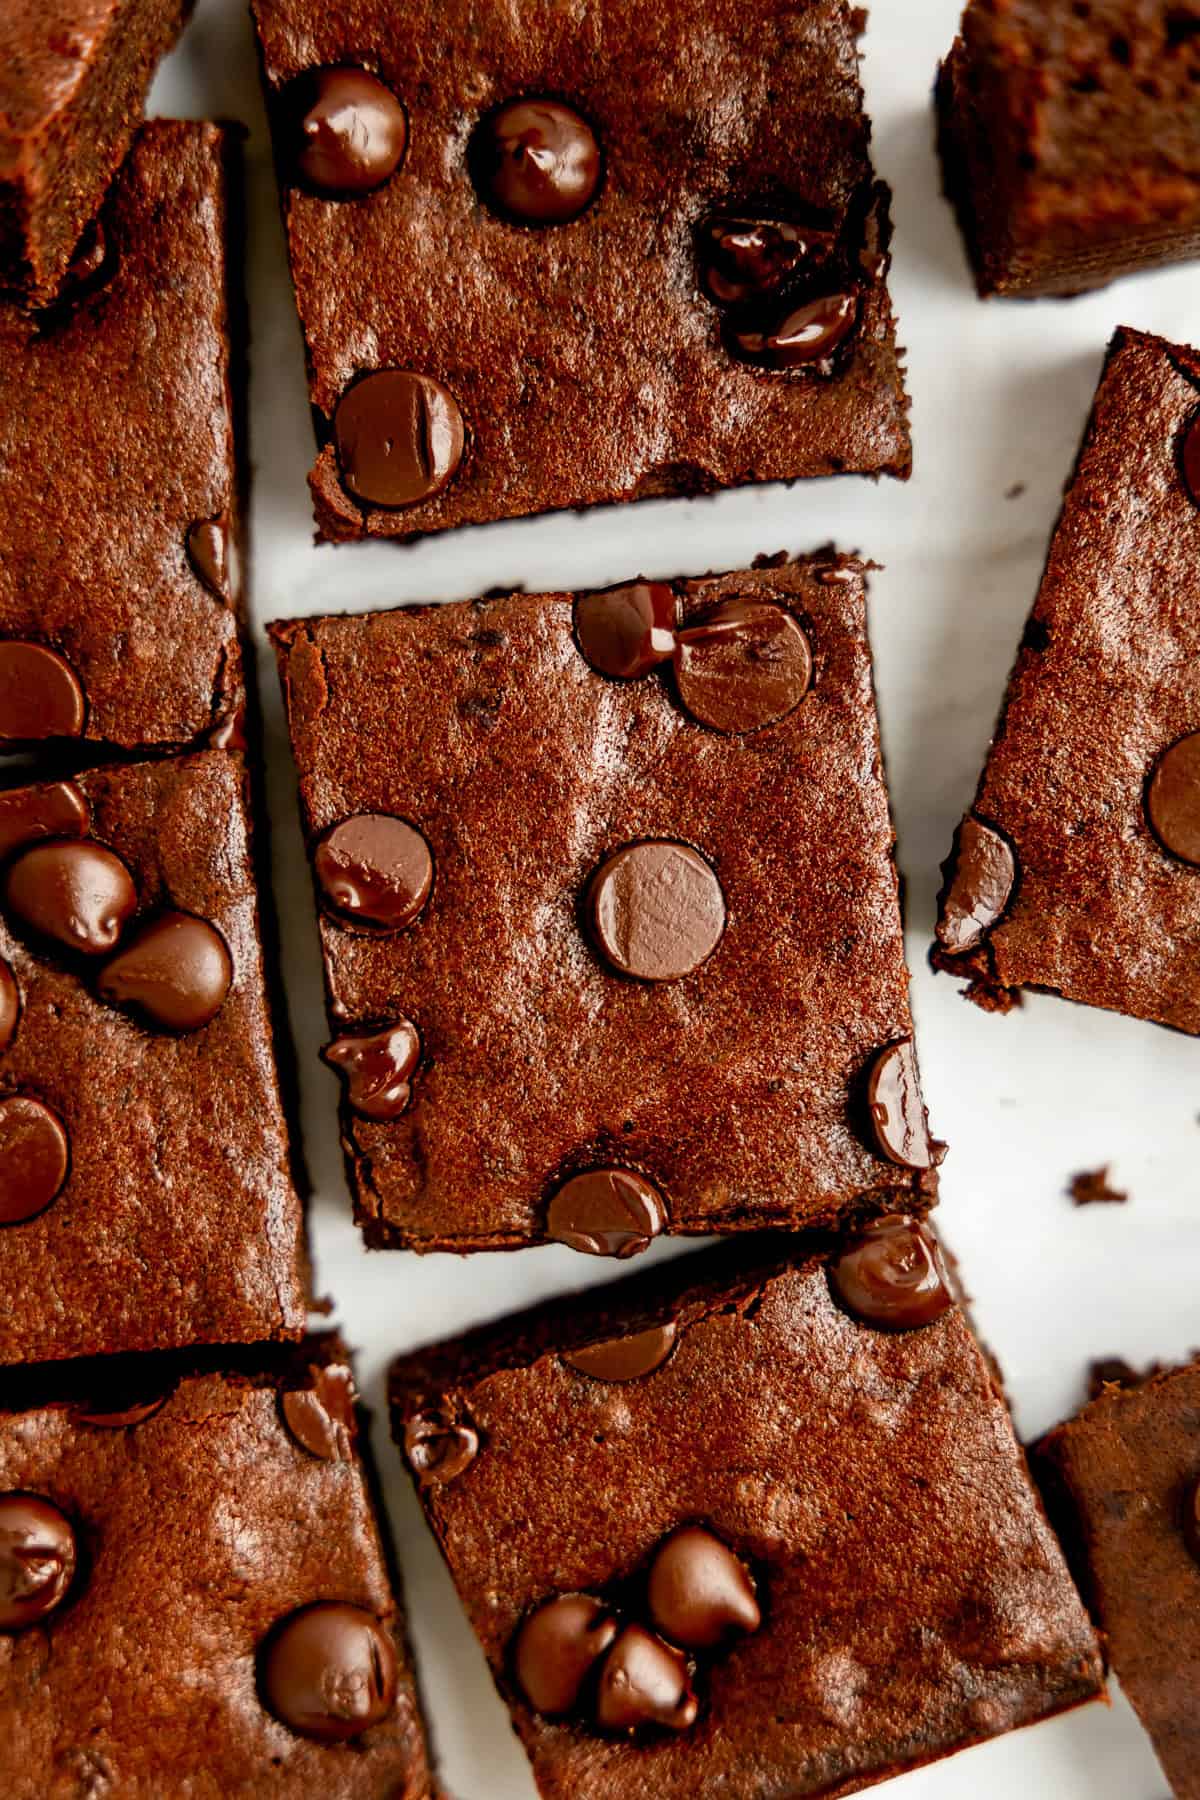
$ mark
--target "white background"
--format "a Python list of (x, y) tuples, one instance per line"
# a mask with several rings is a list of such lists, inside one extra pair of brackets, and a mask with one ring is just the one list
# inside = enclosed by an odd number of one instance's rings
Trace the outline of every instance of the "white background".
[[(313, 451), (301, 349), (279, 226), (252, 40), (243, 0), (200, 0), (196, 19), (154, 88), (152, 111), (239, 119), (249, 125), (249, 274), (252, 322), (253, 602), (268, 721), (271, 804), (286, 980), (302, 1073), (305, 1140), (316, 1192), (312, 1218), (319, 1290), (335, 1296), (369, 1402), (443, 1774), (457, 1800), (531, 1800), (533, 1783), (385, 1430), (382, 1377), (391, 1353), (611, 1272), (558, 1248), (461, 1260), (363, 1252), (351, 1222), (337, 1139), (335, 1078), (316, 1060), (325, 1032), (309, 878), (298, 834), (292, 771), (261, 623), (279, 617), (468, 597), (501, 584), (549, 590), (744, 566), (758, 552), (807, 550), (831, 539), (887, 564), (873, 582), (872, 619), (885, 738), (908, 902), (909, 945), (926, 1092), (936, 1130), (953, 1144), (944, 1172), (941, 1224), (975, 1298), (977, 1323), (1002, 1363), (1023, 1435), (1032, 1436), (1077, 1406), (1091, 1357), (1181, 1359), (1200, 1343), (1197, 1151), (1200, 1146), (1200, 1042), (1042, 997), (1006, 1021), (980, 1014), (924, 966), (939, 873), (956, 820), (969, 802), (1109, 336), (1119, 322), (1200, 342), (1200, 268), (1158, 273), (1072, 303), (978, 303), (937, 178), (928, 96), (936, 64), (952, 39), (960, 0), (875, 0), (865, 44), (865, 80), (879, 169), (895, 192), (895, 296), (913, 396), (916, 474), (906, 487), (851, 479), (523, 522), (444, 536), (408, 550), (389, 545), (315, 549), (305, 479)], [(992, 1743), (891, 1785), (898, 1799), (1164, 1800), (1166, 1785), (1132, 1714), (1116, 1694), (1112, 1712), (1098, 1706)], [(1075, 1210), (1063, 1191), (1072, 1173), (1110, 1162), (1130, 1205)]]

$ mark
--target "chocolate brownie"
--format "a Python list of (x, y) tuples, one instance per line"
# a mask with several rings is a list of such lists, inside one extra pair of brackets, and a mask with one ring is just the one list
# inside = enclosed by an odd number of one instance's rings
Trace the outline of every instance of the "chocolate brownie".
[(392, 1418), (435, 1534), (546, 1797), (615, 1800), (840, 1796), (1097, 1695), (1104, 1679), (1100, 1650), (1029, 1479), (1001, 1393), (951, 1297), (932, 1234), (913, 1219), (891, 1219), (826, 1262), (777, 1244), (732, 1257), (727, 1247), (401, 1359), (391, 1373)]
[(315, 875), (334, 1043), (325, 1054), (344, 1079), (343, 1136), (359, 1217), (370, 1244), (457, 1250), (512, 1248), (553, 1239), (593, 1253), (631, 1255), (658, 1234), (828, 1223), (859, 1212), (928, 1205), (942, 1148), (930, 1139), (916, 1073), (896, 877), (866, 634), (864, 565), (830, 555), (702, 580), (635, 584), (597, 594), (527, 595), (273, 626)]
[(1122, 329), (1113, 344), (976, 799), (947, 864), (933, 961), (971, 981), (970, 997), (989, 1009), (1006, 1010), (1027, 986), (1200, 1034), (1200, 684), (1200, 353)]
[(1109, 1385), (1076, 1417), (1049, 1433), (1035, 1449), (1035, 1464), (1109, 1650), (1114, 1671), (1152, 1739), (1176, 1800), (1200, 1800), (1200, 1363), (1130, 1385)]
[(713, 0), (703, 9), (653, 10), (634, 0), (599, 0), (584, 10), (533, 0), (516, 9), (467, 0), (362, 0), (332, 8), (314, 0), (254, 0), (321, 451), (310, 481), (323, 538), (404, 537), (529, 513), (847, 471), (907, 476), (912, 456), (888, 287), (888, 192), (874, 181), (859, 77), (855, 10), (843, 0)]
[(1195, 103), (1200, 71), (1200, 3), (1185, 0), (968, 0), (959, 37), (941, 71), (937, 88), (946, 192), (956, 205), (981, 295), (1072, 295), (1136, 270), (1200, 255), (1200, 111)]
[(264, 1370), (174, 1372), (157, 1357), (121, 1374), (62, 1369), (33, 1396), (26, 1383), (0, 1385), (0, 1700), (0, 1787), (9, 1800), (45, 1800), (46, 1796), (198, 1794), (320, 1796), (325, 1800), (430, 1800), (431, 1782), (410, 1655), (357, 1441), (359, 1426), (351, 1372), (338, 1342), (321, 1337)]
[(230, 343), (239, 308), (232, 291), (230, 235), (232, 135), (216, 126), (164, 121), (143, 128), (106, 206), (94, 262), (50, 313), (33, 316), (0, 304), (0, 744), (83, 738), (120, 749), (185, 747), (228, 724), (244, 703), (236, 562), (239, 504), (234, 424), (239, 356)]
[(191, 8), (191, 0), (7, 0), (0, 12), (0, 286), (42, 305), (59, 289), (86, 228), (92, 223), (141, 121), (145, 96), (160, 57), (172, 46)]
[(0, 1363), (299, 1335), (306, 1317), (306, 1275), (301, 1207), (290, 1176), (288, 1136), (277, 1084), (241, 761), (214, 750), (187, 758), (96, 769), (69, 780), (0, 792), (0, 1292)]

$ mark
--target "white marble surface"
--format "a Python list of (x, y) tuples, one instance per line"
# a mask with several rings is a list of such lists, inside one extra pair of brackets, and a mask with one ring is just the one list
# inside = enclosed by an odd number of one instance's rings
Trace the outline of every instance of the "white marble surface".
[[(944, 1174), (943, 1228), (975, 1298), (978, 1323), (1002, 1362), (1023, 1432), (1032, 1435), (1077, 1404), (1090, 1357), (1181, 1358), (1200, 1342), (1197, 1150), (1200, 1146), (1200, 1042), (1042, 998), (1008, 1020), (986, 1018), (924, 967), (939, 863), (973, 787), (1109, 335), (1119, 322), (1194, 341), (1200, 336), (1200, 266), (1149, 276), (1076, 302), (983, 306), (974, 299), (951, 217), (938, 192), (928, 95), (936, 62), (951, 40), (960, 0), (875, 0), (864, 50), (879, 169), (895, 188), (895, 293), (914, 400), (916, 474), (908, 486), (842, 481), (526, 522), (444, 537), (419, 547), (313, 548), (305, 476), (312, 450), (302, 359), (278, 223), (252, 41), (243, 0), (200, 0), (195, 21), (154, 89), (156, 111), (237, 118), (249, 124), (255, 620), (469, 596), (502, 583), (549, 589), (742, 565), (760, 551), (808, 549), (831, 539), (887, 565), (872, 586), (873, 633), (902, 864), (908, 883), (910, 950), (926, 1088), (935, 1126), (954, 1146)], [(316, 1060), (323, 1033), (316, 941), (276, 684), (260, 635), (285, 972), (302, 1069), (305, 1138), (316, 1187), (313, 1222), (319, 1281), (361, 1354), (360, 1376), (377, 1409), (388, 1355), (590, 1277), (571, 1253), (555, 1249), (461, 1260), (364, 1253), (351, 1224), (337, 1143), (334, 1079)], [(534, 1787), (378, 1414), (376, 1445), (406, 1576), (413, 1627), (446, 1779), (457, 1800), (529, 1800)], [(1164, 1800), (1165, 1784), (1130, 1711), (1116, 1694), (1112, 1711), (1098, 1706), (972, 1751), (887, 1788), (910, 1799)], [(1110, 1161), (1129, 1206), (1075, 1210), (1063, 1192), (1071, 1173)]]

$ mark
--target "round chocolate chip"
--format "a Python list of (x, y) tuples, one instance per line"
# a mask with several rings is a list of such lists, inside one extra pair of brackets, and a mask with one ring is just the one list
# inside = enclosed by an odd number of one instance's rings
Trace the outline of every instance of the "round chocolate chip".
[(69, 1166), (69, 1146), (66, 1130), (58, 1116), (38, 1100), (22, 1095), (11, 1095), (0, 1100), (0, 1226), (10, 1226), (30, 1221), (48, 1208), (64, 1186)]
[(569, 1594), (551, 1600), (532, 1613), (518, 1631), (513, 1653), (513, 1669), (518, 1684), (533, 1710), (546, 1717), (562, 1717), (572, 1712), (596, 1663), (611, 1647), (619, 1629), (616, 1619), (601, 1602), (583, 1594)]
[(299, 1609), (282, 1622), (267, 1641), (262, 1657), (261, 1680), (264, 1699), (273, 1715), (301, 1735), (326, 1742), (350, 1740), (384, 1721), (393, 1710), (397, 1687), (397, 1657), (391, 1637), (375, 1615), (356, 1605), (325, 1601)]
[(1183, 477), (1188, 492), (1193, 502), (1200, 507), (1200, 412), (1193, 419), (1186, 430), (1181, 445), (1181, 460)]
[(177, 1034), (195, 1032), (209, 1023), (221, 1009), (232, 983), (232, 961), (223, 937), (209, 922), (188, 914), (171, 911), (150, 922), (104, 966), (97, 983), (100, 994), (111, 1003), (135, 1009), (154, 1024)]
[(1180, 860), (1200, 867), (1200, 732), (1177, 741), (1160, 758), (1152, 774), (1147, 791), (1147, 811), (1152, 828), (1165, 849)]
[(590, 666), (608, 677), (627, 680), (640, 678), (673, 656), (678, 603), (672, 589), (664, 584), (641, 582), (624, 587), (582, 595), (575, 605), (575, 633), (579, 649)]
[(1183, 1502), (1182, 1521), (1183, 1534), (1189, 1551), (1196, 1560), (1200, 1562), (1200, 1478), (1188, 1485)]
[(887, 1047), (877, 1055), (868, 1076), (867, 1099), (871, 1123), (879, 1152), (896, 1165), (916, 1171), (925, 1171), (937, 1167), (945, 1155), (945, 1148), (931, 1137), (918, 1076), (914, 1046), (911, 1040), (903, 1040)]
[(457, 473), (465, 449), (465, 428), (459, 405), (448, 389), (430, 375), (388, 368), (356, 380), (341, 397), (334, 419), (334, 433), (343, 482), (350, 494), (364, 504), (390, 509), (400, 509), (427, 501), (443, 491)]
[(674, 1321), (627, 1336), (608, 1340), (565, 1354), (561, 1360), (574, 1371), (599, 1382), (620, 1384), (639, 1380), (655, 1372), (669, 1360), (675, 1345), (678, 1329)]
[(432, 888), (433, 862), (429, 845), (420, 832), (401, 818), (380, 814), (358, 814), (335, 824), (318, 843), (314, 857), (315, 876), (330, 907), (349, 920), (395, 932), (411, 924), (424, 908)]
[(507, 218), (518, 223), (543, 226), (571, 222), (587, 209), (599, 188), (602, 172), (601, 153), (593, 130), (575, 110), (555, 100), (532, 98), (509, 102), (485, 119), (474, 137), (471, 159), (476, 182), (484, 199)]
[(34, 1493), (11, 1492), (0, 1495), (0, 1632), (13, 1633), (39, 1623), (61, 1605), (71, 1586), (77, 1563), (76, 1536), (71, 1524), (61, 1510), (47, 1499)]
[(596, 944), (613, 967), (625, 975), (647, 982), (674, 981), (694, 972), (711, 956), (722, 938), (726, 921), (725, 901), (719, 880), (710, 864), (690, 846), (663, 840), (631, 844), (609, 856), (591, 880), (585, 907)]
[(0, 957), (0, 1053), (7, 1049), (14, 1038), (20, 1014), (20, 994), (16, 979), (8, 962)]
[(603, 1730), (629, 1735), (649, 1725), (680, 1731), (689, 1729), (698, 1715), (698, 1702), (692, 1689), (686, 1656), (639, 1625), (628, 1625), (622, 1630), (603, 1664), (596, 1701), (596, 1720)]
[(708, 221), (700, 232), (700, 263), (703, 283), (710, 297), (720, 305), (737, 305), (772, 294), (798, 271), (819, 268), (828, 258), (836, 244), (835, 233), (778, 220), (719, 217)]
[(954, 1305), (936, 1239), (924, 1224), (906, 1215), (889, 1215), (866, 1227), (830, 1265), (829, 1274), (834, 1291), (849, 1311), (870, 1325), (901, 1332), (932, 1324)]
[(728, 323), (725, 336), (728, 349), (737, 358), (766, 368), (784, 370), (821, 362), (829, 359), (853, 331), (858, 319), (858, 300), (853, 294), (835, 294), (804, 303), (787, 311), (772, 324), (764, 327), (757, 322), (743, 322), (737, 317)]
[(232, 581), (229, 524), (225, 514), (211, 519), (196, 522), (190, 527), (187, 537), (188, 557), (194, 571), (212, 594), (219, 599), (227, 600), (231, 597)]
[(18, 640), (0, 641), (0, 739), (15, 743), (39, 741), (54, 738), (78, 738), (83, 732), (86, 714), (85, 694), (77, 675), (64, 658), (46, 646)]
[(346, 1365), (329, 1365), (311, 1370), (312, 1381), (310, 1387), (286, 1390), (281, 1397), (281, 1411), (291, 1435), (308, 1454), (320, 1460), (348, 1462), (352, 1460), (357, 1427), (355, 1404), (356, 1398), (352, 1372)]
[(334, 197), (360, 195), (379, 188), (397, 171), (404, 157), (409, 137), (406, 114), (397, 96), (380, 78), (359, 66), (322, 68), (299, 77), (285, 97), (285, 105), (294, 123), (290, 150), (296, 172), (303, 183), (321, 195)]
[(452, 1421), (441, 1412), (431, 1411), (415, 1416), (406, 1423), (404, 1448), (406, 1457), (421, 1485), (445, 1485), (461, 1476), (475, 1459), (479, 1450), (479, 1434), (468, 1425)]
[(713, 1534), (699, 1527), (685, 1527), (668, 1538), (655, 1555), (649, 1572), (648, 1602), (652, 1619), (661, 1633), (674, 1644), (693, 1650), (712, 1649), (731, 1633), (751, 1633), (759, 1629), (762, 1617), (753, 1581), (741, 1561)]
[(90, 840), (51, 840), (26, 848), (11, 865), (4, 880), (4, 905), (29, 929), (71, 951), (95, 957), (112, 950), (136, 908), (138, 895), (127, 867), (112, 851)]
[(794, 710), (809, 692), (813, 670), (812, 652), (806, 634), (790, 612), (777, 604), (733, 599), (721, 604), (700, 624), (680, 633), (675, 653), (675, 674), (681, 702), (694, 719), (725, 734), (748, 734), (780, 721)]
[(416, 1027), (405, 1019), (374, 1033), (342, 1036), (324, 1048), (321, 1055), (344, 1081), (347, 1105), (361, 1116), (381, 1123), (401, 1117), (411, 1101), (411, 1081), (421, 1056), (420, 1040)]
[(977, 947), (1006, 912), (1016, 880), (1016, 860), (1012, 848), (999, 833), (969, 815), (960, 826), (950, 883), (942, 899), (936, 933), (938, 941), (947, 954), (963, 955)]
[(60, 838), (79, 837), (86, 834), (90, 823), (90, 811), (87, 800), (81, 789), (73, 781), (60, 781), (9, 790), (0, 794), (0, 860), (5, 860), (27, 844), (47, 837)]
[(569, 1179), (554, 1195), (548, 1211), (547, 1231), (550, 1238), (582, 1253), (626, 1259), (643, 1251), (667, 1227), (668, 1215), (662, 1196), (646, 1178), (630, 1170), (610, 1168), (589, 1171)]

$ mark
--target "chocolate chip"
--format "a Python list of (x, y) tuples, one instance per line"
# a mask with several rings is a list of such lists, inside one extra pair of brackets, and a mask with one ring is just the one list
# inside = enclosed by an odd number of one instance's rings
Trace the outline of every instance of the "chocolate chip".
[(960, 827), (953, 860), (953, 875), (941, 903), (936, 933), (938, 941), (947, 953), (960, 956), (976, 948), (1006, 912), (1016, 880), (1016, 860), (1012, 848), (1000, 834), (969, 814)]
[(445, 1485), (461, 1476), (474, 1460), (479, 1450), (479, 1434), (470, 1426), (450, 1420), (445, 1414), (435, 1410), (420, 1414), (408, 1421), (405, 1428), (405, 1455), (421, 1485)]
[(867, 1098), (871, 1123), (879, 1152), (886, 1158), (899, 1166), (918, 1171), (936, 1168), (944, 1158), (946, 1148), (931, 1138), (919, 1082), (914, 1046), (911, 1040), (903, 1040), (887, 1047), (878, 1054), (869, 1072)]
[(127, 867), (112, 851), (90, 840), (50, 840), (25, 849), (10, 866), (3, 884), (4, 904), (27, 928), (71, 951), (95, 957), (112, 950), (136, 908), (138, 895)]
[(924, 1224), (906, 1215), (899, 1214), (885, 1216), (864, 1229), (829, 1267), (832, 1288), (849, 1311), (867, 1323), (892, 1331), (912, 1330), (932, 1324), (954, 1305), (936, 1239)]
[(462, 462), (466, 433), (459, 405), (448, 389), (430, 375), (388, 368), (356, 380), (341, 397), (334, 419), (334, 433), (343, 482), (350, 494), (366, 504), (398, 510), (429, 500), (447, 488)]
[(673, 656), (678, 603), (672, 589), (664, 584), (641, 582), (627, 586), (583, 595), (576, 602), (574, 619), (577, 644), (586, 661), (600, 673), (619, 680), (638, 679)]
[(204, 740), (208, 747), (218, 750), (245, 752), (248, 748), (245, 710), (240, 705), (215, 724)]
[(15, 743), (39, 741), (54, 738), (78, 738), (83, 732), (86, 713), (85, 695), (79, 679), (64, 658), (44, 645), (16, 640), (0, 640), (0, 739)]
[(814, 664), (808, 638), (792, 614), (780, 605), (733, 599), (720, 604), (705, 621), (680, 633), (675, 653), (675, 674), (681, 702), (694, 719), (725, 734), (748, 734), (780, 721), (794, 710), (809, 692)]
[(229, 526), (227, 517), (223, 514), (212, 519), (196, 522), (190, 527), (187, 538), (187, 551), (193, 570), (213, 595), (227, 601), (231, 596), (231, 563)]
[(678, 1329), (674, 1321), (627, 1336), (612, 1339), (563, 1355), (562, 1361), (576, 1372), (603, 1383), (625, 1383), (641, 1379), (655, 1372), (667, 1362), (674, 1349)]
[(420, 1059), (421, 1049), (417, 1028), (405, 1019), (374, 1033), (342, 1036), (324, 1048), (321, 1054), (326, 1062), (335, 1069), (345, 1084), (347, 1102), (353, 1111), (368, 1119), (382, 1122), (396, 1119), (405, 1111), (411, 1101), (411, 1079)]
[(285, 95), (284, 105), (288, 115), (289, 153), (301, 182), (323, 196), (336, 197), (363, 194), (382, 186), (402, 164), (409, 139), (406, 114), (397, 96), (379, 77), (360, 67), (346, 66), (316, 70), (299, 77)]
[(0, 1053), (8, 1049), (15, 1035), (20, 1013), (20, 994), (16, 979), (10, 966), (4, 959), (0, 958)]
[(473, 139), (471, 159), (474, 176), (483, 198), (511, 221), (542, 226), (570, 222), (586, 210), (600, 187), (602, 160), (596, 137), (587, 122), (574, 109), (554, 100), (532, 98), (509, 102), (485, 119)]
[(603, 1664), (596, 1702), (596, 1720), (602, 1729), (627, 1735), (651, 1725), (679, 1731), (690, 1729), (698, 1714), (698, 1702), (692, 1689), (686, 1656), (640, 1626), (630, 1624), (623, 1629)]
[(13, 1633), (41, 1622), (62, 1604), (71, 1586), (77, 1563), (76, 1537), (72, 1526), (61, 1510), (47, 1499), (33, 1493), (11, 1492), (0, 1495), (0, 1632)]
[(38, 1100), (22, 1095), (11, 1095), (0, 1100), (0, 1227), (24, 1223), (46, 1210), (61, 1191), (69, 1166), (69, 1146), (65, 1128), (56, 1114)]
[(1183, 476), (1188, 493), (1195, 504), (1200, 506), (1200, 414), (1196, 414), (1184, 435), (1181, 448), (1181, 460)]
[(643, 1251), (667, 1227), (668, 1215), (661, 1194), (646, 1178), (632, 1171), (618, 1168), (596, 1169), (573, 1177), (558, 1189), (550, 1204), (546, 1229), (550, 1238), (582, 1253), (626, 1259)]
[(356, 1397), (352, 1371), (346, 1365), (332, 1364), (311, 1369), (311, 1384), (308, 1388), (289, 1389), (281, 1396), (281, 1410), (285, 1421), (296, 1442), (315, 1459), (350, 1463), (353, 1459), (357, 1425), (355, 1407)]
[(774, 293), (798, 270), (818, 268), (827, 261), (837, 242), (834, 232), (799, 226), (780, 220), (720, 217), (707, 221), (700, 234), (700, 261), (703, 283), (711, 298), (721, 305), (736, 305)]
[(74, 1422), (95, 1428), (108, 1430), (131, 1429), (145, 1422), (162, 1410), (167, 1401), (164, 1395), (119, 1409), (107, 1411), (75, 1410), (72, 1415)]
[(417, 829), (400, 818), (381, 814), (359, 814), (335, 824), (318, 843), (314, 857), (315, 874), (325, 897), (335, 911), (353, 921), (393, 931), (409, 926), (418, 916), (429, 898), (433, 877), (433, 859), (428, 843)]
[(738, 316), (728, 322), (725, 334), (727, 348), (736, 358), (764, 367), (781, 370), (818, 363), (829, 359), (851, 333), (858, 320), (858, 300), (853, 294), (835, 294), (804, 303), (786, 311), (773, 323), (764, 328), (757, 322), (743, 322)]
[(619, 1629), (616, 1619), (601, 1602), (583, 1594), (568, 1594), (549, 1601), (529, 1616), (518, 1632), (513, 1653), (513, 1669), (518, 1684), (533, 1710), (546, 1717), (562, 1717), (573, 1711), (596, 1662), (611, 1648)]
[(81, 789), (73, 781), (61, 781), (0, 791), (0, 862), (27, 844), (46, 837), (62, 838), (84, 836), (89, 829), (90, 811), (87, 800)]
[(261, 1666), (263, 1699), (274, 1716), (303, 1736), (326, 1742), (346, 1741), (385, 1721), (394, 1707), (397, 1687), (397, 1658), (392, 1638), (377, 1618), (361, 1607), (325, 1600), (297, 1610), (276, 1627), (264, 1649)]
[(673, 1534), (658, 1550), (651, 1565), (647, 1589), (650, 1612), (656, 1626), (672, 1643), (693, 1650), (713, 1649), (730, 1633), (752, 1633), (760, 1628), (762, 1617), (753, 1581), (741, 1561), (715, 1535), (699, 1527), (687, 1527)]
[(156, 1025), (177, 1033), (195, 1032), (211, 1022), (223, 1005), (232, 982), (233, 968), (229, 951), (220, 933), (208, 922), (186, 913), (168, 912), (149, 922), (104, 966), (97, 983), (100, 994), (111, 1003), (132, 1008)]
[(1194, 866), (1200, 866), (1200, 732), (1177, 741), (1161, 756), (1152, 774), (1147, 791), (1146, 807), (1150, 823), (1161, 844), (1170, 854)]
[(629, 845), (609, 856), (592, 879), (586, 898), (586, 912), (596, 944), (613, 967), (625, 975), (648, 982), (674, 981), (692, 973), (710, 957), (722, 938), (726, 921), (725, 899), (718, 878), (709, 863), (688, 845), (653, 840)]
[(1189, 1550), (1196, 1560), (1200, 1562), (1200, 1479), (1188, 1486), (1183, 1508), (1183, 1534)]

